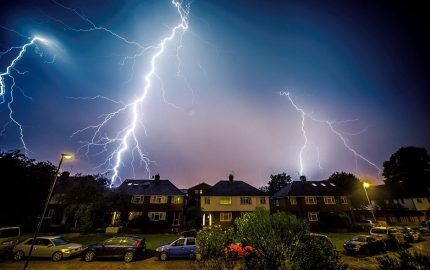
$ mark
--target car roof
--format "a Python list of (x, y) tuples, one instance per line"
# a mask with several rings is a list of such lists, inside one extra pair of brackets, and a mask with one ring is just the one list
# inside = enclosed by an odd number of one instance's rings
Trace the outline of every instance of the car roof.
[[(50, 240), (58, 238), (62, 238), (64, 237), (58, 235), (56, 236), (39, 236), (35, 239), (45, 239)], [(33, 239), (33, 237), (29, 238), (25, 241), (31, 240), (29, 239)]]
[(9, 229), (20, 229), (20, 227), (0, 227), (0, 230)]

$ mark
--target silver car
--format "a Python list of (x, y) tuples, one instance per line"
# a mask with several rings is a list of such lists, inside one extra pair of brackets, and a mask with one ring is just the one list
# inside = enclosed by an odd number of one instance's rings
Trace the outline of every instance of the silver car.
[[(32, 253), (31, 257), (50, 257), (54, 261), (59, 261), (63, 259), (72, 256), (77, 255), (83, 251), (84, 249), (81, 244), (71, 243), (59, 236), (48, 236), (44, 237), (38, 237), (35, 242)], [(26, 256), (28, 256), (33, 239), (29, 238), (15, 246), (14, 251), (13, 259), (17, 261), (22, 260)]]

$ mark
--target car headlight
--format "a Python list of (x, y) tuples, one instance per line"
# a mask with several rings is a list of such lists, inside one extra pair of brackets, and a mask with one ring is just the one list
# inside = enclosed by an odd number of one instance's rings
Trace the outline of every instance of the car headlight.
[(71, 252), (70, 249), (61, 249), (61, 252), (66, 253), (70, 253)]

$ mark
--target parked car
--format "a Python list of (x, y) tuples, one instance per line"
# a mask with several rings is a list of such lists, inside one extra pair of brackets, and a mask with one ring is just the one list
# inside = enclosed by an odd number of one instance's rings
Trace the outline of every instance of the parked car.
[(351, 254), (356, 253), (362, 253), (367, 255), (380, 252), (385, 252), (386, 250), (386, 245), (383, 240), (379, 240), (372, 236), (368, 235), (358, 235), (356, 236), (355, 236), (350, 240), (344, 243), (344, 249), (345, 249), (347, 253)]
[(361, 230), (366, 231), (370, 230), (371, 228), (375, 226), (375, 223), (371, 220), (359, 220), (354, 223), (354, 226), (361, 229)]
[(370, 235), (376, 238), (376, 239), (384, 241), (387, 247), (387, 248), (396, 249), (400, 247), (402, 245), (406, 244), (406, 241), (404, 235), (397, 230), (396, 228), (390, 227), (375, 227), (370, 230)]
[[(35, 242), (31, 256), (34, 257), (50, 257), (54, 261), (58, 261), (81, 253), (84, 248), (79, 244), (75, 243), (71, 243), (63, 238), (59, 236), (48, 236), (44, 237), (36, 237)], [(30, 248), (34, 238), (30, 238), (16, 245), (13, 250), (14, 254), (13, 259), (17, 261), (21, 260), (25, 257), (29, 255)]]
[(18, 227), (1, 227), (0, 230), (0, 254), (11, 252), (15, 246), (19, 241), (20, 235), (20, 228)]
[(421, 233), (426, 234), (430, 233), (430, 220), (426, 220), (428, 221), (423, 221), (421, 224), (421, 225), (420, 229)]
[(401, 234), (402, 232), (404, 236), (406, 241), (409, 243), (418, 242), (421, 240), (421, 233), (413, 230), (410, 227), (406, 226), (402, 226), (400, 227), (396, 227)]
[(134, 236), (117, 236), (106, 240), (102, 243), (97, 244), (89, 245), (82, 254), (82, 259), (87, 262), (90, 262), (97, 258), (122, 258), (126, 262), (131, 262), (136, 258), (143, 255), (145, 251), (146, 247), (145, 239), (140, 237)]
[(192, 237), (181, 237), (169, 244), (161, 246), (156, 249), (156, 254), (159, 259), (163, 261), (167, 260), (169, 258), (187, 258), (194, 259), (196, 255), (196, 238)]

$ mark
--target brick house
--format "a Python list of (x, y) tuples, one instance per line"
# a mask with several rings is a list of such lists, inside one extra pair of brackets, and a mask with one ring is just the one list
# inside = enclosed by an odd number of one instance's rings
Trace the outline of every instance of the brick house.
[(200, 203), (202, 194), (212, 187), (212, 186), (206, 183), (202, 182), (202, 183), (196, 185), (188, 189), (187, 194), (187, 206), (200, 206)]
[(269, 197), (266, 193), (244, 182), (245, 181), (234, 180), (233, 175), (229, 175), (229, 180), (221, 180), (205, 192), (203, 194), (200, 203), (203, 214), (202, 221), (203, 226), (216, 226), (227, 227), (233, 224), (235, 218), (239, 217), (244, 213), (253, 211), (258, 207), (262, 207), (270, 211)]
[(300, 181), (293, 181), (277, 192), (271, 199), (271, 204), (272, 212), (276, 212), (281, 211), (296, 215), (298, 217), (307, 219), (312, 227), (320, 227), (325, 226), (340, 225), (338, 220), (342, 216), (350, 220), (351, 208), (350, 201), (346, 192), (345, 192), (334, 184), (327, 181), (307, 181), (306, 177), (302, 176)]
[[(129, 222), (129, 227), (152, 228), (178, 230), (183, 224), (183, 218), (185, 202), (185, 194), (168, 180), (161, 180), (159, 174), (152, 180), (143, 180), (127, 179), (120, 185), (119, 190), (130, 195), (130, 210), (127, 214), (127, 219)], [(113, 212), (112, 223), (120, 219), (118, 212)]]

